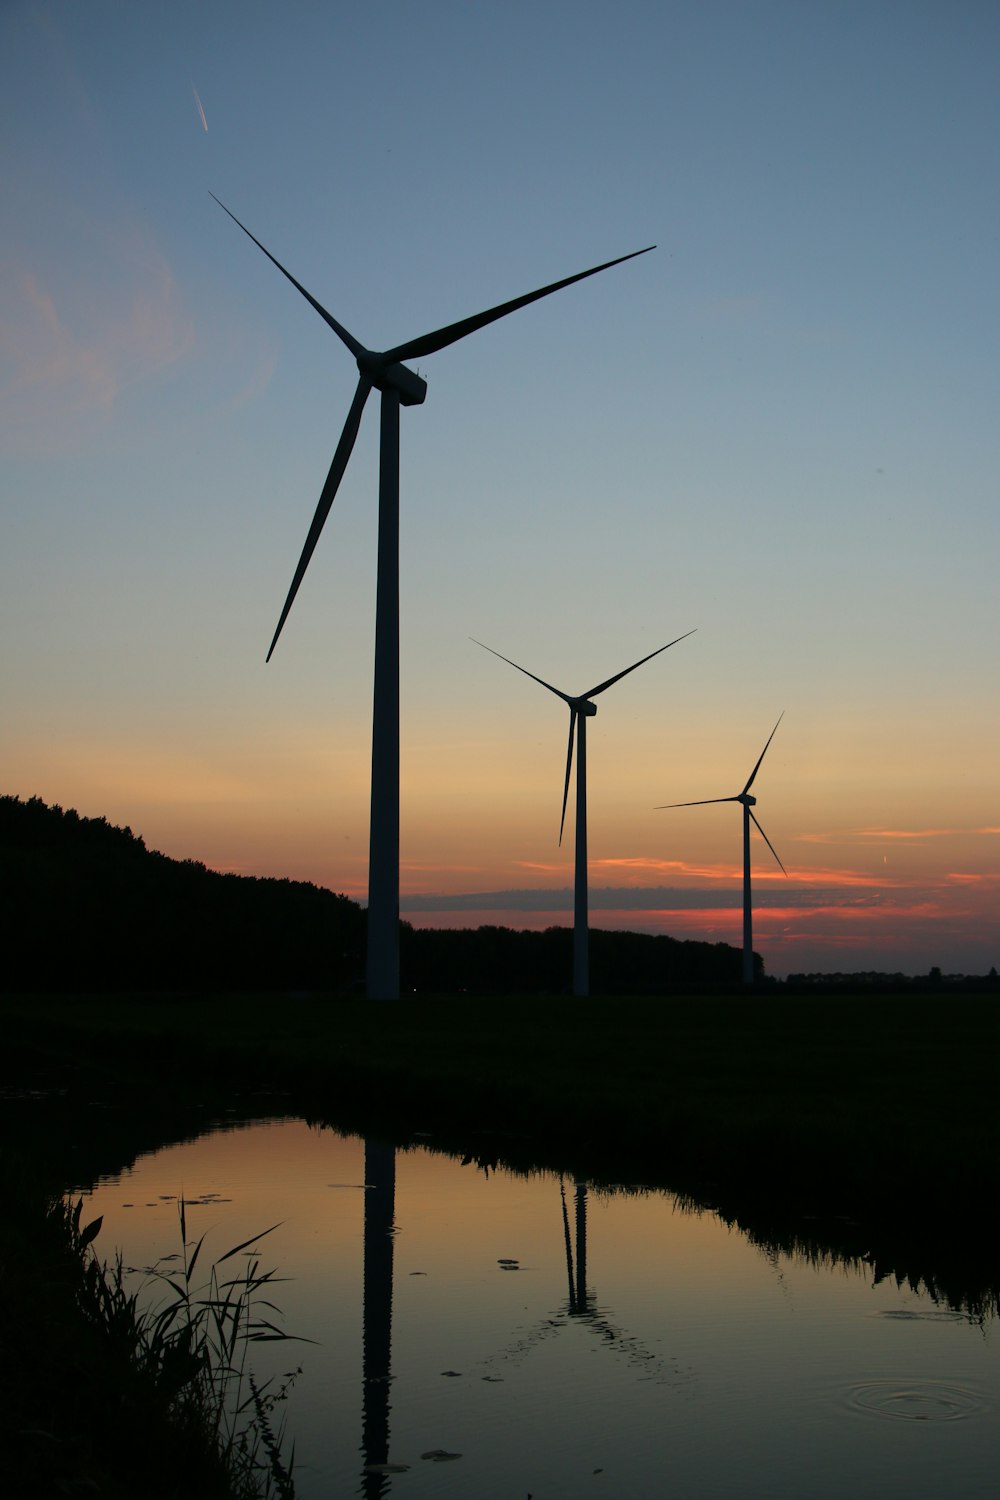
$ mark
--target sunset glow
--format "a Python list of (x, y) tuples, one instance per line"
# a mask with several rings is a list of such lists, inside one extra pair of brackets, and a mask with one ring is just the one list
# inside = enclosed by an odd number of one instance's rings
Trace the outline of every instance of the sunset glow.
[(153, 848), (225, 871), (308, 880), (366, 899), (379, 420), (371, 402), (333, 511), (270, 665), (263, 660), (358, 374), (336, 337), (208, 197), (229, 202), (324, 305), (380, 348), (643, 244), (659, 248), (433, 355), (426, 406), (403, 414), (401, 434), (401, 902), (405, 920), (424, 925), (569, 923), (573, 829), (558, 843), (566, 748), (566, 706), (484, 654), (474, 637), (575, 693), (693, 630), (604, 697), (587, 734), (591, 924), (738, 943), (743, 850), (738, 806), (667, 806), (738, 793), (779, 714), (784, 715), (753, 788), (756, 812), (789, 876), (753, 831), (754, 939), (769, 974), (844, 968), (984, 972), (1000, 961), (1000, 704), (996, 684), (996, 263), (1000, 237), (994, 194), (999, 18), (988, 11), (895, 16), (879, 6), (847, 25), (836, 9), (586, 8), (543, 6), (529, 28), (487, 8), (406, 9), (361, 11), (349, 27), (327, 7), (237, 17), (180, 1), (169, 28), (102, 0), (89, 7), (7, 7), (0, 24), (6, 58), (8, 273), (3, 285), (4, 627), (0, 788), (128, 825)]

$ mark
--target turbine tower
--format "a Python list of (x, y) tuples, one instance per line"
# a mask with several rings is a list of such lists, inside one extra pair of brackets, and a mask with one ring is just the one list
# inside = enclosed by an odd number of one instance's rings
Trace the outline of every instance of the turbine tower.
[(356, 359), (360, 377), (266, 660), (270, 659), (328, 515), (356, 440), (365, 403), (373, 387), (381, 393), (379, 504), (373, 718), (367, 962), (367, 995), (373, 999), (395, 999), (399, 992), (399, 408), (424, 403), (427, 387), (423, 379), (401, 362), (433, 354), (514, 311), (570, 285), (651, 250), (655, 245), (596, 266), (381, 352), (368, 349), (335, 319), (212, 193), (213, 198), (314, 308)]
[(783, 715), (779, 717), (742, 791), (734, 796), (677, 804), (661, 805), (659, 809), (704, 805), (726, 802), (737, 802), (743, 806), (743, 848), (744, 860), (743, 883), (743, 944), (742, 977), (744, 985), (752, 986), (754, 981), (753, 970), (753, 954), (750, 841), (750, 822), (753, 821), (783, 873), (788, 877), (785, 868), (752, 809), (756, 804), (756, 798), (750, 794), (750, 788), (753, 783)]
[(576, 737), (577, 743), (575, 865), (573, 992), (577, 998), (589, 995), (588, 885), (586, 765), (586, 721), (597, 714), (597, 707), (591, 700), (645, 663), (694, 632), (689, 631), (579, 696), (573, 698), (481, 642), (475, 642), (547, 689), (568, 704), (570, 714), (568, 746), (559, 840), (561, 846), (565, 822)]

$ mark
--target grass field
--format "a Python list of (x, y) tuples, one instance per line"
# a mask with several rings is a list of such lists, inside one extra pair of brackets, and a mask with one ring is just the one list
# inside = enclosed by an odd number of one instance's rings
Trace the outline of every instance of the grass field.
[(501, 1154), (574, 1168), (587, 1175), (629, 1176), (692, 1192), (719, 1185), (818, 1201), (854, 1212), (874, 1206), (900, 1214), (968, 1210), (997, 1188), (1000, 1130), (994, 1102), (1000, 1003), (989, 995), (956, 993), (793, 996), (771, 990), (763, 994), (659, 999), (410, 999), (397, 1003), (247, 996), (184, 998), (20, 998), (3, 1002), (7, 1038), (72, 1058), (78, 1066), (134, 1078), (145, 1090), (202, 1091), (214, 1085), (292, 1092), (296, 1107), (348, 1126), (397, 1132), (430, 1131), (464, 1150), (469, 1140), (493, 1140)]

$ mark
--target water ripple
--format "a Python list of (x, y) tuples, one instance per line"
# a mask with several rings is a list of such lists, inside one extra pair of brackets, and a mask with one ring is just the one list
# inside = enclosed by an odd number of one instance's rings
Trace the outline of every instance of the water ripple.
[(897, 1321), (913, 1321), (959, 1323), (970, 1322), (967, 1314), (956, 1310), (935, 1308), (936, 1309), (888, 1309), (877, 1312), (874, 1316), (883, 1319)]
[(849, 1410), (866, 1416), (915, 1422), (950, 1422), (968, 1419), (981, 1413), (984, 1405), (981, 1395), (965, 1387), (928, 1380), (913, 1380), (905, 1381), (880, 1380), (866, 1382), (850, 1387), (844, 1394), (844, 1402)]

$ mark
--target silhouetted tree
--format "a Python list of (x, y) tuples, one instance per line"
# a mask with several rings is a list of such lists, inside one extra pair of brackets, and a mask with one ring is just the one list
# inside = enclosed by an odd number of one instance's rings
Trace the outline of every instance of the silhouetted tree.
[(215, 873), (195, 860), (177, 861), (147, 849), (142, 839), (102, 818), (91, 819), (32, 798), (1, 797), (0, 802), (0, 981), (4, 989), (151, 989), (212, 990), (325, 989), (349, 987), (362, 972), (365, 913), (357, 903), (308, 883)]
[[(216, 873), (192, 859), (178, 861), (151, 850), (130, 830), (41, 801), (0, 796), (0, 986), (7, 990), (161, 990), (200, 991), (275, 990), (361, 991), (366, 913), (355, 901), (308, 883)], [(499, 926), (452, 930), (420, 929), (401, 923), (402, 993), (559, 994), (569, 990), (572, 971), (572, 931), (567, 927), (525, 932)], [(740, 951), (728, 944), (677, 940), (666, 936), (594, 929), (590, 935), (592, 993), (661, 995), (675, 986), (734, 984), (740, 979)]]

